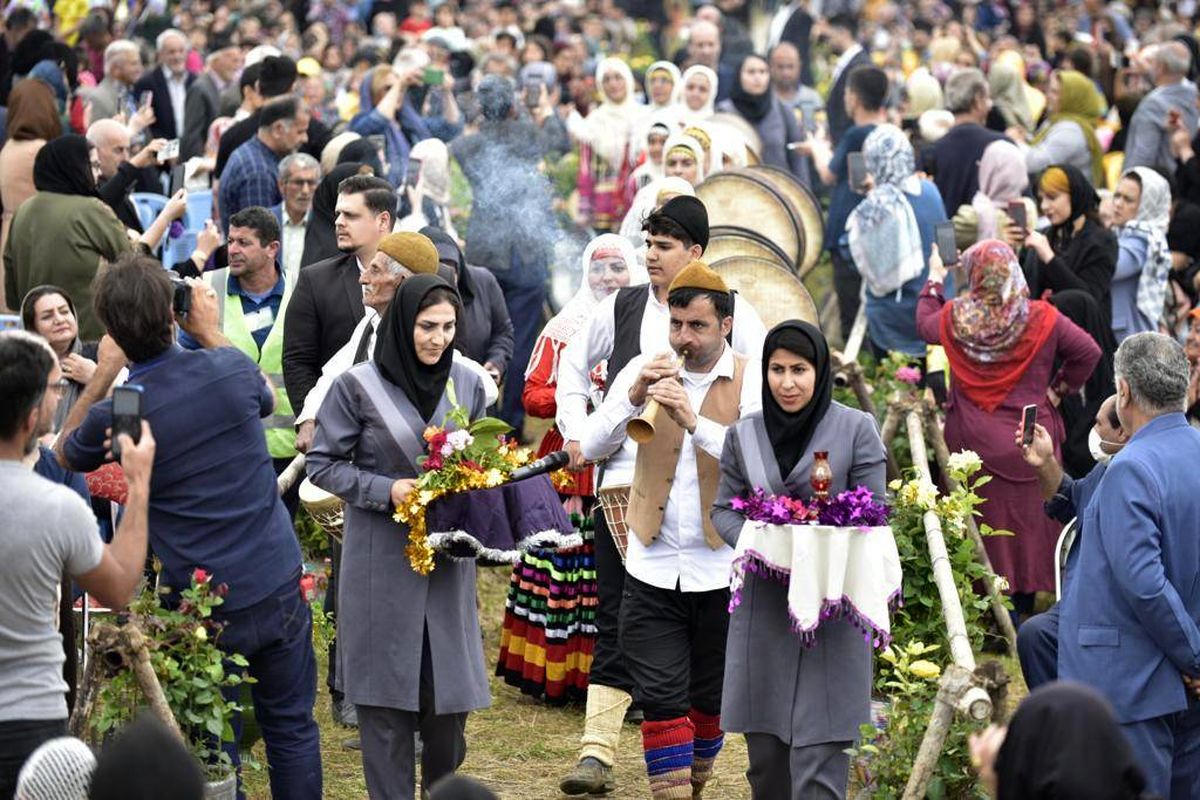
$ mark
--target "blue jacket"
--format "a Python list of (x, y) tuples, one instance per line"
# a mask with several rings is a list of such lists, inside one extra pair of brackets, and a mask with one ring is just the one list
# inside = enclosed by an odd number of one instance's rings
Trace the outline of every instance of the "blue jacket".
[(1155, 718), (1187, 709), (1189, 701), (1180, 674), (1200, 675), (1200, 535), (1200, 501), (1195, 466), (1200, 460), (1200, 432), (1190, 427), (1182, 413), (1173, 413), (1157, 418), (1138, 431), (1108, 467), (1093, 500), (1084, 512), (1085, 537), (1080, 542), (1078, 559), (1061, 605), (1058, 656), (1058, 678), (1086, 683), (1106, 695), (1122, 724)]
[(409, 152), (413, 143), (432, 137), (425, 121), (413, 106), (406, 93), (398, 111), (396, 119), (388, 119), (373, 106), (371, 94), (371, 79), (369, 75), (363, 79), (360, 89), (360, 111), (349, 123), (348, 129), (363, 136), (384, 135), (385, 141), (388, 175), (386, 177), (393, 186), (398, 187), (403, 183), (408, 166)]

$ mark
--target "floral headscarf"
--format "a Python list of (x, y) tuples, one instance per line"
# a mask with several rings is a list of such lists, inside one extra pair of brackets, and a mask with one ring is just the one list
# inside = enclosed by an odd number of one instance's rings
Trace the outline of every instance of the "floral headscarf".
[(1030, 293), (1023, 273), (1012, 249), (1002, 242), (993, 239), (979, 242), (966, 250), (962, 257), (969, 284), (969, 294), (954, 300), (952, 313), (954, 334), (967, 354), (978, 361), (987, 362), (998, 360), (1021, 338), (1029, 317)]
[(913, 210), (905, 194), (918, 194), (920, 189), (914, 178), (915, 157), (907, 136), (894, 125), (880, 125), (869, 134), (862, 147), (867, 171), (874, 179), (874, 187), (850, 215), (847, 225), (851, 255), (872, 294), (877, 298), (897, 291), (908, 281), (920, 275), (925, 267), (920, 232)]
[(1123, 177), (1136, 175), (1141, 185), (1141, 196), (1136, 218), (1123, 226), (1120, 231), (1121, 235), (1131, 234), (1143, 238), (1147, 245), (1147, 257), (1139, 279), (1137, 291), (1137, 309), (1155, 325), (1162, 318), (1167, 286), (1172, 261), (1166, 234), (1169, 225), (1171, 197), (1169, 183), (1160, 175), (1148, 167), (1137, 167), (1126, 172)]

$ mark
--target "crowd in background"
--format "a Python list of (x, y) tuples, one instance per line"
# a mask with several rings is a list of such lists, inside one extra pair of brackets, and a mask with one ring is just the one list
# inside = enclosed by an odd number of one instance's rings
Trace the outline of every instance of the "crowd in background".
[[(540, 452), (581, 447), (555, 394), (573, 339), (595, 343), (598, 307), (663, 270), (645, 232), (655, 212), (718, 173), (760, 163), (785, 171), (820, 200), (837, 310), (824, 325), (832, 341), (845, 340), (861, 312), (872, 357), (904, 353), (944, 405), (948, 446), (978, 452), (988, 476), (980, 522), (1017, 535), (986, 539), (991, 565), (1005, 579), (1022, 632), (1022, 663), (1031, 687), (1064, 673), (1099, 687), (1125, 727), (1197, 708), (1188, 669), (1159, 704), (1110, 692), (1067, 649), (1107, 646), (1078, 614), (1079, 596), (1064, 592), (1062, 617), (1080, 641), (1062, 646), (1058, 612), (1035, 615), (1035, 594), (1055, 591), (1054, 550), (1063, 522), (1084, 516), (1091, 496), (1072, 493), (1132, 439), (1126, 400), (1150, 411), (1174, 406), (1174, 385), (1122, 396), (1113, 381), (1149, 386), (1129, 353), (1172, 367), (1171, 355), (1137, 334), (1159, 334), (1187, 355), (1182, 402), (1190, 426), (1200, 427), (1200, 84), (1196, 2), (798, 0), (769, 6), (738, 0), (693, 4), (680, 0), (293, 0), (9, 0), (0, 45), (0, 313), (50, 345), (61, 377), (59, 402), (41, 434), (64, 433), (57, 447), (37, 450), (46, 470), (103, 468), (105, 432), (83, 416), (123, 366), (101, 336), (151, 342), (135, 354), (122, 342), (132, 375), (176, 348), (168, 319), (155, 318), (139, 291), (95, 279), (112, 270), (163, 288), (137, 271), (160, 261), (201, 307), (177, 338), (187, 352), (229, 343), (251, 356), (274, 387), (261, 399), (251, 370), (239, 397), (251, 432), (260, 400), (268, 414), (264, 482), (323, 439), (317, 409), (338, 393), (338, 377), (387, 340), (410, 349), (417, 304), (388, 312), (411, 276), (441, 275), (459, 316), (454, 366), (479, 382), (481, 403), (523, 433), (527, 416), (558, 420)], [(500, 673), (548, 699), (581, 695), (587, 684), (579, 640), (550, 656), (568, 676), (530, 678), (509, 637), (594, 637), (594, 618), (534, 626), (513, 608), (534, 601), (532, 584), (594, 569), (592, 550), (532, 556), (516, 569)], [(155, 465), (157, 491), (170, 482), (174, 504), (227, 490), (228, 515), (278, 537), (269, 559), (243, 542), (230, 584), (257, 585), (239, 612), (288, 586), (299, 563), (289, 536), (299, 497), (250, 521), (254, 486), (235, 475), (198, 484), (191, 466)], [(310, 694), (261, 701), (288, 743), (268, 747), (277, 797), (321, 793)], [(263, 643), (244, 643), (281, 681), (316, 682), (311, 652), (283, 668)], [(119, 530), (102, 473), (79, 492), (91, 502), (106, 542)], [(1129, 734), (1157, 792), (1169, 784), (1143, 754), (1164, 748), (1155, 731)], [(580, 471), (567, 508), (584, 516), (600, 477)], [(1037, 406), (1039, 430), (1033, 446), (1014, 447), (1013, 432), (1028, 405)], [(330, 687), (339, 721), (355, 723), (353, 703), (343, 708), (332, 647)], [(161, 455), (201, 446), (155, 427)], [(1111, 578), (1085, 555), (1066, 563), (1100, 585)], [(20, 699), (0, 705), (0, 728), (24, 718)], [(1195, 581), (1200, 563), (1176, 564), (1165, 580)], [(1170, 612), (1186, 617), (1198, 599), (1171, 597)], [(214, 459), (251, 457), (223, 439)], [(684, 224), (683, 249), (708, 241), (707, 216), (702, 239)], [(855, 153), (865, 162), (865, 182), (851, 175)], [(180, 373), (216, 377), (218, 363)], [(955, 253), (936, 233), (951, 224)], [(206, 408), (214, 432), (229, 420)], [(286, 637), (301, 653), (307, 630)], [(1091, 698), (1065, 700), (1095, 714)], [(573, 379), (604, 384), (584, 368)], [(407, 335), (383, 323), (403, 317)], [(171, 524), (192, 524), (174, 507)]]

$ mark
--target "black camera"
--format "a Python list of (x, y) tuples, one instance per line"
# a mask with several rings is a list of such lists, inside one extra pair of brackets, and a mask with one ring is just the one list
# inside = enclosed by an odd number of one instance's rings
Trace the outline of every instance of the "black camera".
[(168, 270), (167, 274), (171, 281), (173, 289), (173, 299), (172, 303), (173, 311), (176, 317), (184, 316), (190, 311), (191, 301), (191, 287), (178, 273), (173, 270)]

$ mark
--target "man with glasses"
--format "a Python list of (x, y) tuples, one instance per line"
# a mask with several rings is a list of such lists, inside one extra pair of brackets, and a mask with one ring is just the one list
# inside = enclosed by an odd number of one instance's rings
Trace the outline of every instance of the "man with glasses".
[(280, 223), (281, 243), (279, 258), (288, 282), (294, 283), (301, 265), (306, 231), (310, 216), (315, 189), (322, 177), (321, 168), (316, 159), (306, 153), (295, 153), (283, 159), (280, 163), (278, 173), (279, 190), (283, 201), (271, 209)]

